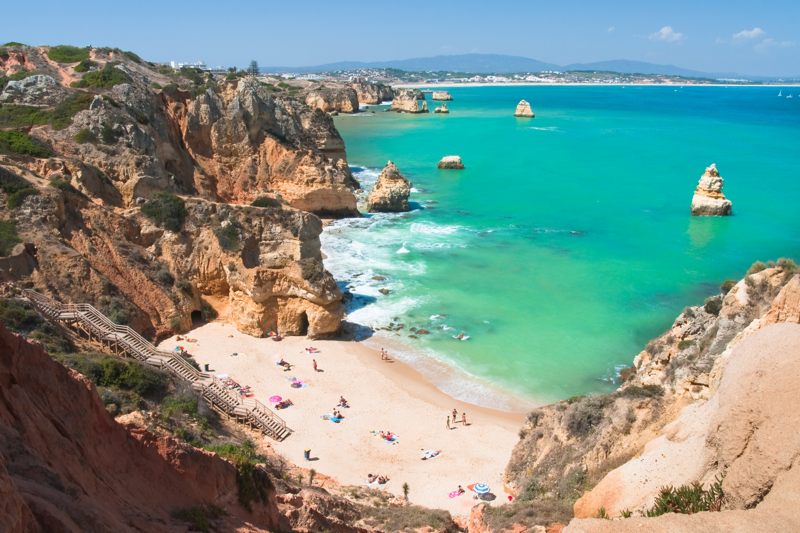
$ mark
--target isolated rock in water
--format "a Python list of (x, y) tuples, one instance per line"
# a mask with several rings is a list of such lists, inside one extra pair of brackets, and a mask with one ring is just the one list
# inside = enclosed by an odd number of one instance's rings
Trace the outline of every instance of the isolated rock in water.
[(518, 105), (514, 114), (515, 117), (520, 117), (533, 118), (535, 117), (534, 113), (531, 108), (530, 104), (526, 101), (522, 100)]
[(427, 105), (427, 101), (423, 101), (422, 104), (422, 111), (423, 113), (427, 113), (428, 112)]
[(432, 96), (432, 100), (448, 101), (452, 101), (453, 99), (449, 92), (445, 91), (433, 91)]
[(405, 178), (401, 174), (393, 162), (389, 161), (383, 170), (368, 198), (367, 203), (369, 212), (399, 212), (410, 211), (410, 207), (408, 203), (408, 198), (410, 194), (412, 184)]
[(445, 103), (440, 106), (435, 108), (435, 113), (438, 113), (449, 114), (449, 111)]
[(424, 329), (420, 328), (415, 332), (419, 335), (426, 335), (430, 333), (430, 332)]
[(387, 289), (379, 289), (379, 292), (384, 295), (389, 295), (387, 294), (391, 293), (391, 290)]
[(408, 113), (420, 113), (422, 112), (417, 101), (424, 98), (418, 98), (419, 90), (410, 90), (400, 90), (396, 91), (392, 103), (391, 109), (395, 111), (404, 111)]
[(722, 191), (724, 180), (720, 176), (714, 163), (704, 172), (695, 191), (691, 206), (691, 212), (693, 216), (727, 216), (732, 214), (732, 202), (726, 198)]
[(460, 156), (446, 156), (438, 163), (437, 167), (440, 169), (464, 169), (465, 167), (461, 160)]

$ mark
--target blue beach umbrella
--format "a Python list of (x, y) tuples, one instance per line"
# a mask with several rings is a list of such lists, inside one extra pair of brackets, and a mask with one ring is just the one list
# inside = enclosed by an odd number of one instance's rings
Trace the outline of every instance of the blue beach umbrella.
[(487, 485), (483, 484), (477, 484), (473, 487), (473, 491), (479, 494), (483, 494), (487, 493), (491, 490), (490, 489)]

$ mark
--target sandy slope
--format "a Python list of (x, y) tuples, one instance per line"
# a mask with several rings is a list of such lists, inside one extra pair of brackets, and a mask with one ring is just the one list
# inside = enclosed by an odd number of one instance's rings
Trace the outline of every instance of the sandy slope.
[[(502, 475), (514, 444), (518, 441), (516, 430), (522, 423), (522, 416), (482, 409), (455, 401), (421, 380), (418, 374), (400, 363), (381, 363), (380, 354), (353, 341), (308, 341), (302, 337), (288, 338), (280, 342), (249, 337), (222, 323), (210, 323), (194, 330), (187, 336), (198, 343), (168, 339), (159, 346), (166, 350), (182, 344), (201, 364), (209, 363), (216, 374), (225, 373), (240, 383), (252, 386), (257, 398), (266, 403), (273, 394), (292, 399), (295, 405), (278, 413), (295, 432), (286, 441), (273, 446), (288, 459), (338, 479), (341, 484), (363, 484), (368, 473), (386, 475), (391, 479), (384, 489), (399, 496), (404, 481), (410, 485), (410, 499), (413, 503), (446, 509), (455, 515), (466, 515), (474, 502), (469, 494), (451, 499), (447, 494), (458, 487), (480, 482), (488, 484), (497, 498), (493, 505), (508, 501), (503, 491)], [(343, 394), (352, 408), (342, 409), (345, 419), (337, 424), (322, 419), (338, 402)], [(456, 430), (445, 430), (446, 418), (454, 407), (467, 414), (468, 427), (456, 424)], [(373, 430), (388, 430), (400, 435), (399, 444), (390, 444), (369, 434)], [(437, 459), (422, 461), (419, 455), (423, 449), (443, 450)], [(294, 390), (285, 378), (290, 375), (309, 383), (308, 387)], [(289, 373), (274, 363), (281, 357), (297, 366)], [(310, 446), (314, 461), (305, 464), (302, 452)], [(303, 353), (303, 349), (310, 346), (320, 349), (321, 353), (314, 355)], [(316, 359), (321, 372), (313, 372), (312, 358)], [(235, 352), (247, 354), (242, 356), (231, 356)]]

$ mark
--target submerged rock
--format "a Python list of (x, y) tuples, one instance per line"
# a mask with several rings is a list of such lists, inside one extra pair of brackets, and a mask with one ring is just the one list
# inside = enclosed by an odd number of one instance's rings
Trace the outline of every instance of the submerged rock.
[(704, 172), (695, 191), (691, 206), (691, 212), (693, 216), (729, 216), (732, 212), (732, 202), (726, 198), (722, 191), (724, 180), (720, 176), (714, 163)]
[(465, 167), (460, 157), (461, 156), (446, 156), (441, 159), (437, 165), (438, 169), (464, 169)]
[(449, 92), (445, 91), (433, 91), (432, 96), (432, 100), (447, 101), (452, 101), (453, 99)]
[(514, 115), (516, 117), (533, 118), (535, 117), (534, 113), (531, 108), (530, 104), (525, 100), (521, 100), (516, 109)]
[(405, 178), (401, 174), (393, 162), (389, 161), (383, 170), (368, 198), (367, 202), (368, 212), (401, 212), (410, 211), (410, 207), (408, 203), (408, 198), (410, 194), (412, 184)]

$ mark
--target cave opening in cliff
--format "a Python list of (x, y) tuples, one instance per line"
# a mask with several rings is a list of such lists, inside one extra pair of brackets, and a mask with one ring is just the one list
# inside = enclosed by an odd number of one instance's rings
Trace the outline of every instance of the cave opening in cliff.
[(299, 335), (303, 336), (307, 335), (308, 331), (309, 321), (308, 322), (307, 312), (302, 312), (299, 317)]
[(205, 323), (203, 319), (202, 312), (198, 310), (194, 310), (196, 311), (192, 311), (191, 316), (192, 322), (192, 326), (195, 327), (202, 325)]

